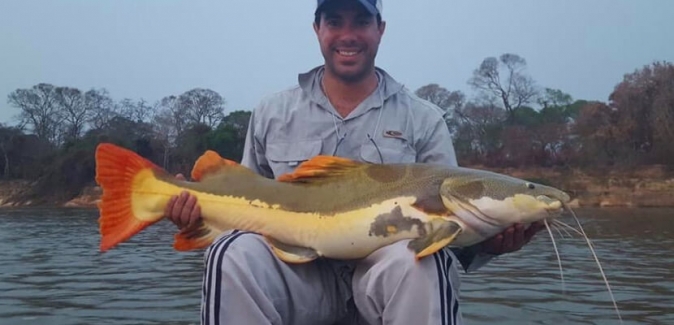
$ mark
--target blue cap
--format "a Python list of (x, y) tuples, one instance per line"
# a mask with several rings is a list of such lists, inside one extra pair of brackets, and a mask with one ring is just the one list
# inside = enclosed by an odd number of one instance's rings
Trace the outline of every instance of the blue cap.
[[(358, 0), (358, 2), (366, 8), (370, 13), (374, 15), (381, 14), (382, 8), (382, 0)], [(332, 0), (317, 0), (317, 4), (316, 11), (317, 12), (320, 10), (323, 5), (331, 1)]]

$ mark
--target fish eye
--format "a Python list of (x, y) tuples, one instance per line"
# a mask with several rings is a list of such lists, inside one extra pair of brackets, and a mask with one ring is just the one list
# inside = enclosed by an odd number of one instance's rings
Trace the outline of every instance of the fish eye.
[(526, 185), (529, 189), (533, 189), (532, 190), (536, 188), (534, 184), (530, 183), (526, 183)]

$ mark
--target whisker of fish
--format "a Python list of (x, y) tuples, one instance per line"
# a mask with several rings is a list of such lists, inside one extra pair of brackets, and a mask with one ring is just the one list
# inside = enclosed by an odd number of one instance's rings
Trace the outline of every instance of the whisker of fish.
[(556, 255), (560, 271), (560, 276), (562, 284), (562, 292), (565, 293), (565, 285), (563, 271), (562, 264), (559, 252), (550, 226), (547, 220), (548, 219), (543, 219), (543, 221), (548, 232), (550, 236)]
[[(550, 223), (549, 226), (557, 232), (561, 238), (565, 238), (564, 234), (565, 233), (565, 234), (570, 236), (570, 233), (564, 229), (558, 226), (553, 223)], [(564, 230), (564, 233), (561, 231)], [(547, 221), (546, 222), (547, 224)]]
[(566, 229), (571, 230), (578, 234), (582, 236), (583, 234), (579, 231), (571, 226), (559, 220), (553, 220), (552, 222), (556, 225), (563, 227), (563, 229)]
[(586, 241), (591, 252), (595, 260), (603, 279), (608, 291), (621, 324), (623, 323), (621, 315), (614, 296), (607, 278), (590, 240), (586, 234), (576, 214), (566, 203), (562, 203), (565, 209), (570, 212), (573, 217), (578, 225), (580, 231), (582, 235)]

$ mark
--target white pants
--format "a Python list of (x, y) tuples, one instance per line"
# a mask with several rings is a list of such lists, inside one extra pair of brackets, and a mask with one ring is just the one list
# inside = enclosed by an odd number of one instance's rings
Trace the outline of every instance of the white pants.
[(448, 248), (417, 262), (407, 247), (407, 241), (402, 241), (377, 250), (366, 258), (356, 261), (342, 261), (323, 259), (303, 264), (288, 264), (278, 259), (272, 252), (262, 237), (253, 233), (234, 231), (219, 237), (206, 251), (202, 298), (201, 323), (205, 325), (248, 325), (267, 324), (290, 325), (379, 324), (458, 325), (463, 323), (459, 308), (459, 277), (456, 259)]

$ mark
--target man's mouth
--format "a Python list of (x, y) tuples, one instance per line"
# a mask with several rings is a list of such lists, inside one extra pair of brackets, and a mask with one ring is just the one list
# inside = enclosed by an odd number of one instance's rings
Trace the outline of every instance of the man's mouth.
[(350, 50), (352, 49), (347, 50), (343, 50), (337, 49), (336, 51), (339, 55), (347, 57), (351, 57), (355, 56), (360, 53), (361, 53), (361, 50)]

